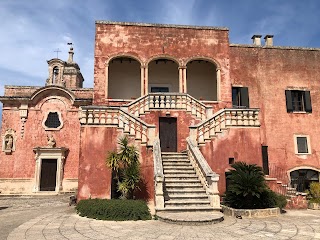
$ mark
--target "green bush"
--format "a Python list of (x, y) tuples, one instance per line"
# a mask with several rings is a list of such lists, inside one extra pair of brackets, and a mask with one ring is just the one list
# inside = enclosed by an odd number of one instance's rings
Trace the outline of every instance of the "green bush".
[(310, 184), (310, 188), (308, 192), (309, 193), (310, 201), (310, 202), (315, 203), (320, 203), (320, 183), (318, 182), (313, 182)]
[(231, 207), (239, 209), (258, 209), (276, 207), (276, 206), (282, 208), (286, 205), (286, 201), (285, 197), (277, 194), (269, 189), (265, 182), (264, 174), (261, 167), (254, 164), (247, 164), (243, 162), (238, 162), (232, 165), (233, 168), (228, 176), (230, 183), (225, 195), (225, 204)]
[(76, 209), (77, 213), (81, 216), (91, 218), (102, 220), (124, 221), (129, 220), (151, 220), (151, 215), (147, 205), (144, 201), (140, 200), (128, 200), (110, 199), (112, 200), (104, 199), (85, 199), (87, 200), (82, 200), (77, 204)]

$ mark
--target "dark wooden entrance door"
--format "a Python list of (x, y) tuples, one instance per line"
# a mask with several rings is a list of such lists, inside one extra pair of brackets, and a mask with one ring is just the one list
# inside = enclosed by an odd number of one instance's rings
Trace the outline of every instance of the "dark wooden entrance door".
[(159, 133), (160, 137), (161, 151), (164, 152), (177, 152), (177, 118), (165, 117), (160, 117), (159, 120)]
[(40, 182), (40, 191), (55, 191), (56, 185), (57, 164), (57, 160), (55, 159), (42, 159), (41, 169)]

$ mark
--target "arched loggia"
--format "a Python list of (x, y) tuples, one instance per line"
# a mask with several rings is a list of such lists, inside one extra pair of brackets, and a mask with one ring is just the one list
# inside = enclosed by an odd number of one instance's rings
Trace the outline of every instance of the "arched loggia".
[(148, 76), (149, 80), (148, 85), (148, 92), (179, 92), (179, 71), (178, 67), (179, 67), (178, 63), (170, 59), (164, 58), (160, 58), (152, 61), (148, 64)]
[(194, 97), (198, 99), (214, 101), (218, 100), (218, 88), (217, 73), (217, 69), (216, 65), (209, 61), (201, 59), (195, 59), (197, 60), (192, 60), (187, 63), (186, 80), (187, 78), (187, 93)]
[(108, 97), (114, 99), (130, 99), (137, 98), (141, 96), (141, 64), (136, 60), (132, 58), (128, 57), (120, 56), (122, 57), (117, 57), (112, 59), (109, 63), (108, 70)]

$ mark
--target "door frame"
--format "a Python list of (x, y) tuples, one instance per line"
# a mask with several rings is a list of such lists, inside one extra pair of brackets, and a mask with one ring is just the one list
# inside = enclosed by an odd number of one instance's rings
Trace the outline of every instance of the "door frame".
[(35, 157), (36, 163), (35, 168), (35, 172), (34, 183), (33, 192), (47, 192), (45, 191), (40, 191), (40, 187), (42, 160), (44, 159), (48, 159), (53, 161), (55, 160), (57, 161), (56, 182), (55, 191), (47, 191), (50, 192), (55, 192), (57, 193), (63, 190), (62, 181), (63, 183), (63, 173), (66, 155), (66, 154), (68, 150), (67, 148), (49, 148), (45, 147), (43, 148), (39, 147), (33, 149), (36, 155)]
[(159, 117), (159, 133), (160, 145), (161, 151), (165, 152), (166, 151), (162, 149), (163, 144), (162, 146), (161, 143), (161, 132), (160, 119), (175, 119), (175, 125), (176, 131), (175, 135), (176, 133), (175, 140), (175, 150), (177, 150), (172, 152), (177, 152), (178, 150), (178, 118), (176, 117), (171, 117), (167, 116), (169, 117)]

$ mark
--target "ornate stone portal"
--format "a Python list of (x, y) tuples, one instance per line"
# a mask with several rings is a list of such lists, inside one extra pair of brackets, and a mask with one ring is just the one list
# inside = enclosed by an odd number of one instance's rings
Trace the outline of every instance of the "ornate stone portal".
[(49, 162), (53, 161), (52, 162), (56, 161), (56, 170), (55, 183), (54, 192), (60, 192), (62, 189), (62, 185), (65, 159), (68, 151), (68, 148), (61, 147), (57, 148), (49, 146), (47, 147), (37, 147), (32, 150), (36, 153), (35, 160), (36, 160), (35, 175), (35, 180), (33, 190), (33, 192), (45, 191), (47, 190), (42, 189), (41, 186), (41, 178), (47, 177), (49, 176), (43, 175), (44, 171), (42, 170), (43, 164), (44, 161)]

